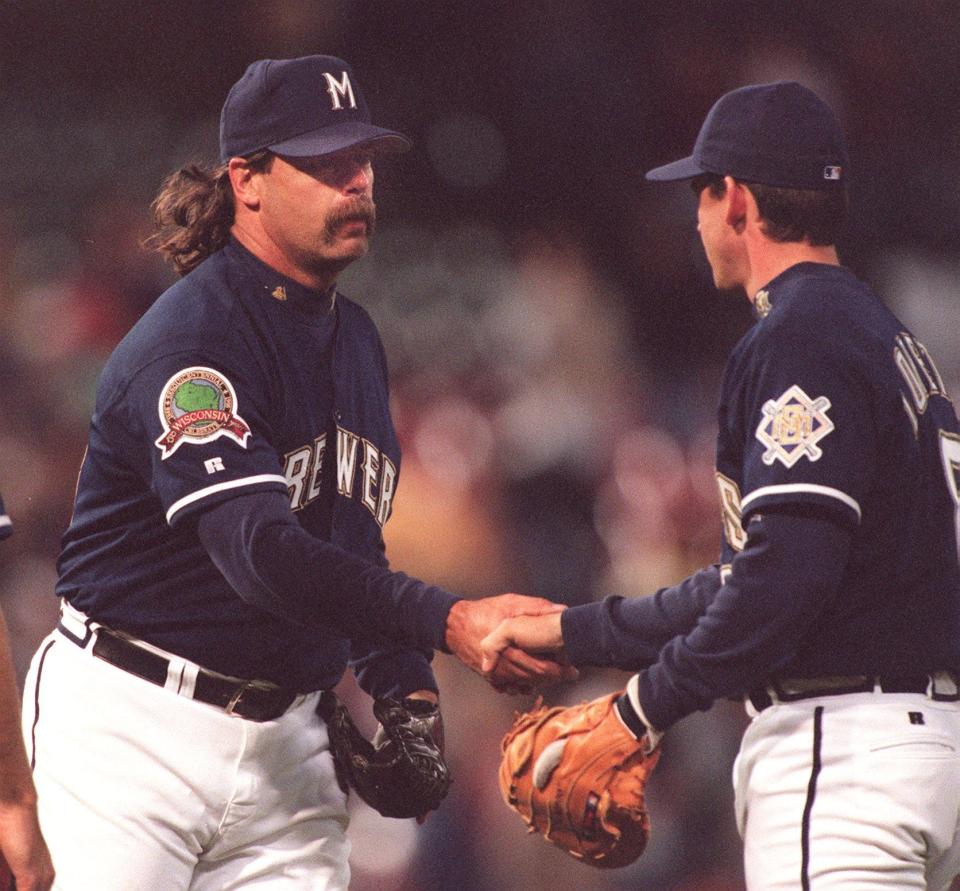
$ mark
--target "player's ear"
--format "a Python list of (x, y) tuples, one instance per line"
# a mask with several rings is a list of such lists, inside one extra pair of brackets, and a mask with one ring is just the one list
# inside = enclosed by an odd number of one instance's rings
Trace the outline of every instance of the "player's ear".
[(234, 157), (228, 163), (228, 172), (233, 190), (237, 200), (252, 210), (257, 209), (260, 203), (259, 188), (259, 179), (255, 174), (255, 172), (244, 158)]
[(726, 199), (725, 222), (739, 234), (743, 232), (749, 212), (749, 207), (751, 196), (746, 186), (729, 176), (725, 176), (724, 181), (726, 187), (724, 197)]

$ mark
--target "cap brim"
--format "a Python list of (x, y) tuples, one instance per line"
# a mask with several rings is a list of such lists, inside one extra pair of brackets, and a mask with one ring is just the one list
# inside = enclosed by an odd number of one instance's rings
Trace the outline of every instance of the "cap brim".
[(337, 124), (299, 135), (267, 147), (276, 154), (293, 157), (321, 156), (331, 154), (362, 145), (374, 148), (379, 152), (390, 153), (402, 153), (411, 149), (411, 142), (402, 134), (365, 123), (353, 121)]
[(650, 181), (676, 181), (694, 178), (706, 172), (691, 156), (653, 169), (646, 172), (645, 178)]

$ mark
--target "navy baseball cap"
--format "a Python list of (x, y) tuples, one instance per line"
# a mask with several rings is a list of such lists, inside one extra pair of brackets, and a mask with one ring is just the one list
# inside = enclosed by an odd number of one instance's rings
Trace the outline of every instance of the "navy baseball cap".
[(380, 151), (403, 152), (410, 148), (410, 141), (400, 133), (372, 125), (369, 111), (351, 67), (341, 59), (331, 56), (313, 55), (287, 60), (260, 60), (251, 64), (229, 92), (222, 109), (220, 123), (220, 155), (224, 162), (235, 156), (248, 156), (262, 149), (293, 157), (325, 155), (363, 144), (374, 146)]
[(738, 180), (777, 187), (799, 189), (831, 189), (845, 186), (849, 171), (849, 159), (842, 131), (834, 113), (814, 92), (796, 82), (782, 81), (774, 83), (746, 86), (725, 94), (712, 107), (702, 126), (690, 156), (646, 172), (646, 179), (654, 181), (669, 181), (689, 179), (707, 173), (733, 177)]

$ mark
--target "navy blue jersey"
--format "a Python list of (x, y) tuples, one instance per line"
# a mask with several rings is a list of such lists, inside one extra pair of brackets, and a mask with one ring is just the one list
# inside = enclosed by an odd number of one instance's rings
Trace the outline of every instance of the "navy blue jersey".
[(8, 537), (12, 532), (12, 523), (4, 508), (2, 497), (0, 497), (0, 540)]
[(793, 676), (960, 669), (960, 573), (957, 556), (956, 519), (960, 473), (960, 438), (956, 414), (929, 353), (871, 291), (843, 267), (804, 263), (793, 266), (767, 285), (755, 304), (763, 316), (733, 351), (725, 370), (719, 413), (717, 472), (724, 517), (721, 564), (729, 564), (744, 544), (744, 528), (753, 513), (805, 505), (836, 518), (853, 529), (851, 552), (840, 582), (840, 593), (783, 673)]
[(162, 295), (114, 351), (99, 382), (87, 453), (81, 470), (74, 514), (63, 543), (57, 592), (93, 618), (218, 671), (237, 676), (263, 678), (303, 689), (327, 688), (340, 679), (351, 645), (341, 630), (303, 626), (241, 600), (212, 562), (197, 536), (197, 517), (239, 495), (268, 491), (283, 492), (304, 530), (356, 557), (385, 566), (382, 527), (389, 517), (399, 475), (400, 451), (390, 415), (386, 363), (378, 333), (365, 311), (340, 294), (331, 301), (280, 275), (233, 241)]
[(572, 608), (563, 615), (564, 638), (574, 662), (615, 664), (644, 669), (639, 691), (646, 716), (660, 729), (720, 696), (739, 695), (774, 678), (920, 673), (944, 669), (960, 671), (960, 590), (956, 518), (960, 495), (960, 427), (938, 372), (926, 350), (864, 285), (843, 267), (802, 262), (781, 273), (757, 297), (758, 321), (733, 351), (724, 374), (718, 419), (717, 472), (723, 519), (720, 574), (702, 573), (650, 600), (615, 600)]

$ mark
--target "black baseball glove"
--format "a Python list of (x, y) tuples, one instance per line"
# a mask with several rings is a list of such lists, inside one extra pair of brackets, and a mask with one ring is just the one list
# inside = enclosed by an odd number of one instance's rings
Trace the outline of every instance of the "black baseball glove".
[(345, 793), (350, 786), (371, 806), (384, 816), (398, 818), (421, 817), (438, 808), (450, 786), (449, 771), (443, 756), (443, 728), (439, 707), (425, 700), (384, 698), (374, 701), (373, 711), (380, 724), (372, 743), (358, 731), (345, 705), (328, 693), (322, 701), (320, 713), (326, 722), (338, 781)]

